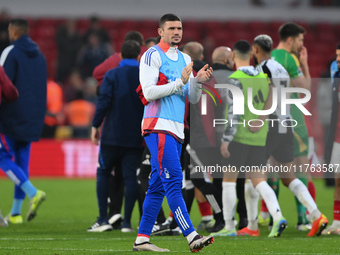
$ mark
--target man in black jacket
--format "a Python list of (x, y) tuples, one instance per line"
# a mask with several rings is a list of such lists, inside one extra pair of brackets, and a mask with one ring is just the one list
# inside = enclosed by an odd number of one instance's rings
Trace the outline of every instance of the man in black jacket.
[[(134, 232), (130, 222), (133, 208), (138, 194), (138, 186), (136, 172), (140, 161), (142, 150), (142, 137), (140, 131), (140, 123), (142, 119), (144, 108), (135, 89), (139, 86), (139, 64), (138, 59), (140, 52), (140, 46), (136, 41), (128, 40), (122, 45), (122, 56), (123, 60), (119, 63), (119, 67), (112, 69), (106, 73), (102, 84), (94, 118), (92, 124), (92, 130), (91, 139), (94, 144), (98, 146), (99, 140), (101, 140), (97, 171), (97, 195), (99, 210), (99, 217), (95, 224), (88, 229), (89, 232), (101, 232), (113, 229), (107, 219), (107, 199), (109, 195), (109, 177), (114, 166), (116, 169), (115, 174), (117, 178), (121, 178), (125, 185), (125, 199), (124, 218), (122, 232)], [(102, 132), (100, 132), (100, 128), (105, 118)], [(115, 167), (120, 164), (121, 167)]]

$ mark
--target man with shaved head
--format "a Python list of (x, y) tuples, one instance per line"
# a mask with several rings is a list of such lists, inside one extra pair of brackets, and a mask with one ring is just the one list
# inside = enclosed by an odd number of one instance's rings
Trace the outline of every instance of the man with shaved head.
[[(215, 130), (211, 125), (215, 110), (211, 99), (210, 101), (206, 102), (212, 106), (207, 108), (211, 109), (208, 115), (201, 115), (201, 101), (194, 105), (195, 104), (190, 105), (190, 145), (192, 149), (188, 150), (191, 157), (191, 163), (195, 165), (200, 165), (201, 162), (205, 166), (214, 165), (214, 162), (219, 162), (220, 158), (216, 159), (216, 156), (220, 156), (216, 142), (217, 138)], [(209, 181), (201, 172), (190, 173), (190, 178), (193, 184), (204, 196), (212, 208), (214, 213), (215, 224), (211, 227), (207, 227), (209, 220), (203, 220), (200, 224), (202, 227), (206, 228), (208, 232), (217, 232), (224, 228), (224, 223), (222, 209), (222, 202), (221, 189), (217, 189), (214, 184)], [(183, 52), (188, 54), (191, 58), (193, 62), (193, 72), (194, 76), (206, 63), (203, 61), (204, 55), (203, 57), (204, 48), (199, 42), (189, 42), (183, 46)], [(212, 77), (208, 82), (206, 82), (203, 86), (213, 87), (216, 82)], [(198, 202), (204, 202), (198, 196), (196, 196)], [(200, 162), (195, 161), (195, 156), (196, 154)], [(199, 204), (200, 210), (205, 206)]]
[[(232, 58), (232, 51), (229, 47), (225, 46), (220, 46), (215, 49), (212, 54), (212, 59), (213, 75), (215, 79), (217, 84), (226, 84), (229, 76), (234, 72), (233, 70), (234, 62)], [(240, 218), (238, 228), (241, 229), (247, 226), (247, 214), (245, 202), (244, 197), (244, 176), (240, 176), (243, 178), (237, 178), (237, 195), (238, 201), (237, 208), (237, 212)], [(217, 112), (216, 111), (217, 117), (223, 119), (225, 115), (226, 103), (227, 94), (226, 96), (227, 89), (221, 89), (219, 90), (221, 97), (224, 106), (221, 111)], [(222, 192), (222, 176), (218, 177), (220, 178), (215, 178), (214, 180), (215, 186), (219, 188), (221, 194)], [(222, 125), (220, 131), (216, 125), (216, 130), (218, 134), (218, 137), (221, 137), (224, 131)]]
[(186, 44), (185, 44), (183, 48), (183, 52), (187, 53), (190, 57), (191, 55), (192, 60), (202, 60), (204, 58), (203, 53), (204, 49), (202, 45), (202, 44), (192, 41), (194, 42), (189, 42)]
[[(213, 68), (215, 75), (215, 79), (219, 82), (220, 80), (218, 77), (222, 76), (220, 75), (216, 75), (217, 74), (222, 74), (223, 78), (224, 77), (226, 73), (228, 76), (231, 75), (233, 68), (234, 62), (233, 64), (232, 55), (232, 51), (229, 47), (223, 46), (219, 46), (221, 47), (218, 47), (213, 51), (212, 56)], [(228, 73), (225, 71), (219, 71), (221, 70), (225, 70), (229, 71)], [(223, 82), (225, 81), (224, 79)]]

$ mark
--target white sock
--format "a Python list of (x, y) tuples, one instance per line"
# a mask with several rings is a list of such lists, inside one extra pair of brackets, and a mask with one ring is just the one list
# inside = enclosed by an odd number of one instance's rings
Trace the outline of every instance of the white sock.
[(202, 216), (202, 221), (211, 221), (213, 219), (213, 215), (205, 215), (207, 216)]
[(289, 184), (289, 188), (303, 205), (304, 206), (305, 206), (310, 213), (313, 221), (317, 219), (321, 216), (321, 212), (319, 211), (315, 202), (309, 192), (306, 186), (297, 178), (296, 178)]
[(149, 237), (143, 236), (137, 236), (135, 243), (138, 244), (144, 243), (145, 242), (149, 242), (150, 238), (149, 240)]
[(340, 220), (333, 220), (332, 226), (338, 228), (340, 228)]
[(259, 194), (257, 190), (254, 187), (251, 181), (249, 179), (245, 181), (245, 200), (247, 212), (248, 224), (248, 229), (256, 231), (258, 228), (258, 222), (257, 218), (258, 210), (258, 206)]
[(261, 181), (256, 187), (256, 188), (259, 192), (261, 196), (265, 202), (269, 212), (273, 218), (273, 220), (274, 222), (280, 219), (282, 216), (281, 210), (276, 196), (273, 190), (268, 184), (266, 181)]
[(192, 232), (188, 235), (186, 237), (189, 244), (192, 240), (193, 240), (196, 235), (197, 235), (199, 234), (195, 231)]
[(236, 191), (236, 183), (234, 182), (223, 182), (222, 185), (223, 189), (222, 193), (223, 209), (223, 214), (225, 222), (225, 229), (229, 231), (231, 231), (235, 229), (234, 218), (235, 214), (235, 210), (237, 198)]
[(269, 212), (262, 212), (261, 210), (260, 214), (263, 219), (265, 219), (269, 218), (270, 215)]

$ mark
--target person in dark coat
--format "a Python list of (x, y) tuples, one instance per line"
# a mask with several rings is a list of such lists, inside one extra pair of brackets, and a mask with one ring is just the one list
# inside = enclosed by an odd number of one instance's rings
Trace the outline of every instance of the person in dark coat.
[(46, 61), (35, 42), (28, 36), (29, 26), (27, 20), (21, 19), (15, 19), (10, 21), (8, 29), (11, 45), (4, 49), (0, 58), (0, 64), (4, 69), (7, 75), (19, 92), (19, 98), (13, 103), (2, 102), (0, 109), (0, 167), (15, 184), (14, 200), (11, 212), (7, 217), (7, 222), (16, 224), (22, 223), (23, 219), (21, 215), (22, 204), (26, 195), (30, 198), (29, 210), (27, 214), (27, 221), (31, 220), (36, 216), (37, 210), (41, 203), (45, 200), (46, 194), (42, 191), (33, 186), (29, 180), (29, 160), (31, 145), (32, 141), (38, 141), (42, 131), (46, 109), (46, 93), (47, 71)]
[[(136, 89), (139, 85), (139, 64), (138, 59), (140, 52), (140, 46), (136, 41), (128, 40), (122, 45), (122, 60), (117, 68), (112, 69), (105, 74), (101, 88), (92, 125), (91, 141), (97, 146), (100, 138), (100, 148), (97, 172), (97, 197), (99, 209), (99, 217), (95, 223), (87, 230), (90, 232), (101, 232), (113, 229), (108, 220), (108, 204), (107, 199), (109, 195), (109, 178), (112, 170), (115, 166), (115, 175), (117, 179), (121, 178), (125, 185), (125, 201), (124, 216), (122, 232), (132, 232), (134, 231), (131, 225), (131, 217), (133, 208), (138, 195), (138, 186), (136, 172), (141, 160), (143, 141), (140, 130), (140, 123), (142, 119), (144, 107), (139, 98)], [(99, 131), (104, 120), (102, 132)]]

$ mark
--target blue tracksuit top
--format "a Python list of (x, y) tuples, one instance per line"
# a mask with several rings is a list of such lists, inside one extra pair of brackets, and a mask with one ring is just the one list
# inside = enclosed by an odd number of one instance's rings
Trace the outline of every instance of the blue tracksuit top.
[(143, 139), (140, 130), (140, 125), (143, 115), (144, 107), (136, 91), (136, 90), (139, 85), (139, 64), (137, 60), (131, 59), (124, 59), (120, 62), (119, 67), (109, 70), (105, 75), (101, 86), (100, 93), (96, 107), (96, 112), (92, 124), (96, 128), (100, 127), (105, 117), (105, 119), (101, 136), (101, 144), (105, 144), (133, 148), (141, 148)]
[(15, 140), (27, 142), (39, 140), (43, 127), (46, 110), (47, 70), (46, 61), (37, 44), (30, 39), (27, 35), (23, 35), (9, 46), (3, 50), (0, 60), (0, 65), (2, 65), (7, 75), (18, 90), (19, 94), (18, 100), (10, 104), (3, 103), (0, 107), (0, 132)]

